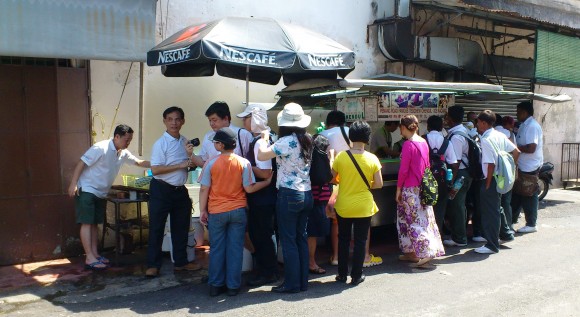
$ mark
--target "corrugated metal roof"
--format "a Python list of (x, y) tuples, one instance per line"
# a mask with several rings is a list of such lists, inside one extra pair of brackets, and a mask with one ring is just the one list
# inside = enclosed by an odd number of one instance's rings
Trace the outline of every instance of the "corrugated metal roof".
[(496, 14), (499, 16), (486, 16), (502, 21), (501, 16), (511, 19), (515, 18), (530, 22), (538, 22), (545, 25), (566, 27), (580, 32), (580, 0), (553, 0), (549, 1), (543, 0), (514, 0), (510, 1), (494, 0), (441, 0), (437, 1), (419, 0), (414, 0), (413, 4), (447, 8), (453, 7), (466, 9), (473, 12), (473, 10), (487, 12)]

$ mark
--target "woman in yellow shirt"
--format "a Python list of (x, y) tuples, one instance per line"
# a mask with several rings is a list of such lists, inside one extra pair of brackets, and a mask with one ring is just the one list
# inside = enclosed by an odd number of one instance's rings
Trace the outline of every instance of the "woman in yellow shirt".
[(349, 151), (342, 151), (336, 156), (332, 168), (333, 175), (340, 184), (340, 188), (334, 208), (336, 209), (339, 230), (338, 263), (338, 274), (335, 279), (339, 282), (346, 282), (348, 271), (349, 246), (351, 239), (351, 228), (354, 233), (354, 246), (351, 273), (351, 284), (357, 285), (365, 280), (365, 276), (362, 271), (365, 254), (365, 246), (372, 216), (377, 212), (378, 208), (369, 189), (374, 188), (381, 188), (383, 184), (380, 160), (373, 154), (364, 150), (364, 146), (370, 142), (371, 129), (367, 122), (357, 121), (350, 126), (349, 133), (349, 138), (353, 144)]

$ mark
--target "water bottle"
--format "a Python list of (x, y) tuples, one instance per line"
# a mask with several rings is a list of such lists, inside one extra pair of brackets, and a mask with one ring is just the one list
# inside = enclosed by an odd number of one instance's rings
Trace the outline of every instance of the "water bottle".
[(447, 182), (451, 182), (452, 178), (453, 178), (453, 174), (451, 169), (447, 169), (446, 174), (446, 180)]
[(464, 176), (462, 176), (462, 177), (456, 180), (451, 189), (448, 195), (449, 199), (449, 200), (453, 200), (458, 192), (462, 187), (464, 183)]

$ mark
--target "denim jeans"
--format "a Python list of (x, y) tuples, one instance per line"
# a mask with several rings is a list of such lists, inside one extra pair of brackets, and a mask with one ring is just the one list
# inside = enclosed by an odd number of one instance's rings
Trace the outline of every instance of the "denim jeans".
[(308, 286), (309, 262), (309, 258), (307, 242), (307, 227), (308, 215), (313, 205), (313, 201), (311, 191), (298, 191), (286, 188), (280, 187), (278, 192), (277, 209), (277, 216), (278, 230), (282, 248), (284, 263), (284, 285), (286, 289), (293, 290), (307, 290)]
[(221, 213), (209, 214), (208, 221), (208, 225), (210, 244), (208, 283), (209, 285), (218, 287), (226, 285), (228, 289), (239, 289), (241, 285), (242, 266), (245, 232), (247, 221), (245, 208), (239, 208), (230, 211)]

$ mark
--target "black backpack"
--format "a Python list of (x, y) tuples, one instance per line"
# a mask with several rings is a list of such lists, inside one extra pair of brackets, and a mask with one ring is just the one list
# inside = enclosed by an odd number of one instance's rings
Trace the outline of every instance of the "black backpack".
[[(326, 150), (328, 148), (329, 140), (324, 136), (319, 134), (314, 136), (312, 156), (310, 171), (310, 176), (311, 184), (317, 186), (321, 186), (330, 182), (333, 178), (329, 159)], [(321, 150), (320, 144), (326, 144), (326, 148)]]
[(427, 135), (423, 136), (426, 141), (429, 147), (430, 169), (438, 184), (441, 186), (446, 182), (447, 164), (445, 163), (444, 156), (449, 144), (449, 139), (445, 138), (440, 148), (432, 148), (429, 143)]
[(481, 148), (478, 142), (465, 133), (460, 131), (456, 132), (453, 132), (446, 137), (450, 140), (453, 135), (458, 135), (463, 137), (467, 140), (468, 144), (468, 160), (466, 163), (461, 157), (460, 159), (462, 163), (466, 166), (469, 174), (473, 179), (478, 180), (483, 179), (483, 174), (481, 162)]

